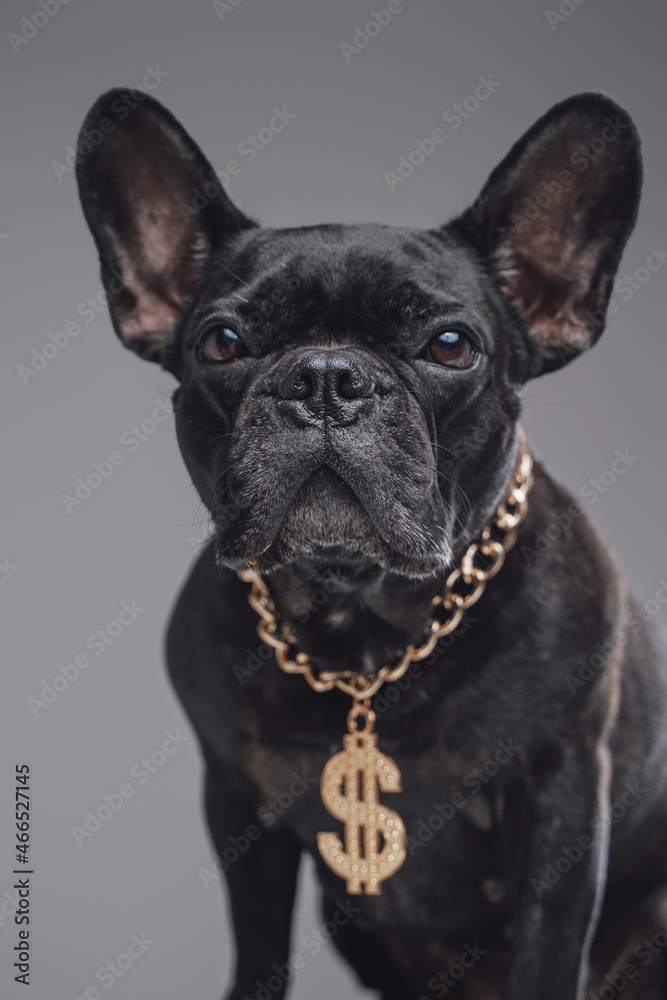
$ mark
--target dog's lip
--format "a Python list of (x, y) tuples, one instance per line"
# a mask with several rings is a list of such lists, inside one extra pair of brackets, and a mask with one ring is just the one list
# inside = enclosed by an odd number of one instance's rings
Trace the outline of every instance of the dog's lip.
[(380, 518), (376, 517), (364, 499), (359, 493), (352, 481), (352, 477), (347, 476), (345, 470), (346, 460), (342, 459), (333, 463), (326, 462), (322, 464), (329, 468), (333, 473), (335, 477), (335, 481), (344, 484), (347, 489), (353, 496), (364, 512), (384, 543), (393, 550), (402, 555), (407, 555), (396, 544), (388, 534)]
[(302, 485), (314, 480), (321, 479), (333, 484), (340, 484), (344, 485), (358, 498), (356, 493), (350, 484), (342, 474), (327, 462), (322, 462), (319, 466), (314, 469), (310, 476), (306, 479)]
[(345, 474), (343, 468), (338, 468), (328, 461), (324, 461), (315, 468), (308, 477), (302, 481), (286, 509), (285, 514), (281, 522), (281, 527), (300, 489), (309, 483), (320, 485), (319, 480), (322, 486), (327, 485), (342, 488), (348, 493), (364, 512), (385, 542), (389, 545), (389, 541), (385, 536), (382, 529), (366, 506), (356, 490)]
[[(375, 527), (375, 522), (352, 487), (342, 475), (327, 461), (322, 461), (302, 478), (295, 480), (289, 498), (285, 503), (281, 518), (277, 519), (273, 528), (267, 535), (262, 545), (253, 552), (253, 558), (259, 558), (267, 552), (275, 542), (286, 520), (298, 494), (304, 485), (319, 478), (331, 484), (337, 484), (346, 487), (360, 506), (365, 512), (371, 522)], [(377, 528), (380, 535), (384, 538), (381, 531)]]
[[(298, 481), (287, 503), (282, 517), (263, 545), (253, 553), (253, 558), (260, 560), (262, 556), (269, 552), (276, 541), (300, 490), (308, 483), (322, 481), (322, 486), (329, 484), (344, 488), (348, 495), (359, 507), (363, 512), (383, 543), (392, 551), (411, 562), (415, 560), (414, 555), (401, 549), (385, 532), (381, 523), (375, 518), (341, 468), (324, 459), (307, 475)], [(333, 557), (338, 561), (346, 561), (338, 543), (327, 544), (326, 540), (321, 539), (318, 546), (322, 558), (329, 560)], [(433, 564), (425, 567), (423, 571), (426, 577), (442, 570), (441, 564), (435, 560)], [(356, 554), (347, 550), (345, 554), (356, 566)], [(423, 560), (416, 560), (421, 564)]]
[[(311, 472), (303, 479), (298, 484), (286, 507), (281, 523), (282, 525), (299, 491), (307, 484), (320, 481), (322, 485), (327, 484), (340, 487), (345, 487), (359, 504), (366, 509), (356, 491), (342, 471), (326, 460), (313, 468)], [(366, 511), (369, 517), (371, 515)]]
[(261, 554), (268, 549), (278, 536), (300, 490), (310, 482), (322, 487), (326, 485), (345, 488), (376, 528), (381, 536), (382, 533), (356, 492), (346, 478), (327, 461), (323, 461), (312, 470), (298, 485), (286, 506), (282, 517), (268, 544), (262, 549)]

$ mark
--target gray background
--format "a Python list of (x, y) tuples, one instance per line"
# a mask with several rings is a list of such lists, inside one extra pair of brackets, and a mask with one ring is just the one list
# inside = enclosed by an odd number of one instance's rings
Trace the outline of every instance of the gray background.
[[(643, 209), (620, 270), (631, 274), (666, 237), (664, 5), (586, 0), (552, 30), (541, 3), (413, 0), (348, 64), (340, 48), (382, 3), (244, 0), (221, 20), (210, 2), (71, 0), (15, 54), (6, 37), (38, 9), (37, 2), (6, 0), (2, 11), (3, 191), (0, 216), (3, 325), (0, 397), (3, 409), (1, 558), (17, 567), (0, 587), (3, 645), (3, 695), (0, 710), (0, 897), (13, 883), (13, 764), (28, 760), (33, 768), (33, 984), (28, 990), (13, 983), (11, 950), (16, 934), (11, 918), (0, 924), (0, 991), (3, 997), (77, 998), (94, 982), (97, 968), (124, 952), (134, 932), (155, 942), (111, 988), (112, 1000), (218, 998), (231, 961), (229, 925), (219, 881), (205, 889), (197, 870), (210, 865), (211, 851), (199, 810), (200, 765), (193, 737), (180, 748), (94, 835), (78, 847), (70, 830), (125, 780), (134, 764), (160, 747), (168, 728), (192, 735), (162, 670), (161, 643), (168, 610), (193, 558), (193, 537), (205, 530), (206, 519), (182, 466), (170, 417), (133, 454), (118, 442), (174, 388), (171, 378), (120, 348), (105, 311), (86, 324), (76, 308), (100, 289), (97, 264), (71, 172), (58, 179), (51, 163), (62, 162), (89, 105), (110, 85), (138, 86), (151, 66), (168, 74), (154, 92), (184, 123), (218, 169), (235, 156), (239, 142), (268, 124), (274, 105), (297, 116), (231, 184), (230, 194), (248, 213), (273, 226), (361, 220), (429, 227), (464, 208), (513, 141), (551, 104), (583, 89), (603, 89), (629, 107), (643, 136), (646, 172)], [(590, 508), (642, 602), (653, 597), (667, 571), (664, 537), (665, 266), (618, 308), (599, 347), (570, 367), (525, 389), (525, 422), (529, 438), (573, 492), (611, 466), (615, 451), (629, 449), (637, 461)], [(383, 174), (441, 123), (442, 112), (473, 92), (478, 76), (490, 74), (502, 85), (406, 182), (391, 192)], [(26, 702), (85, 646), (87, 637), (117, 616), (123, 600), (146, 609), (37, 719)], [(309, 958), (292, 991), (295, 998), (362, 995), (331, 948)], [(70, 515), (60, 497), (119, 446), (126, 462)], [(52, 334), (78, 318), (82, 332), (25, 386), (18, 371)], [(310, 928), (321, 926), (310, 869), (301, 879), (295, 946)]]

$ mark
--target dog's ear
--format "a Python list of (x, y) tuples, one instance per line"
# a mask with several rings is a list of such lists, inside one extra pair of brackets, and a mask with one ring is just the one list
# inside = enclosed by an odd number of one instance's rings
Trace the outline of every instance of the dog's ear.
[(517, 143), (490, 176), (475, 204), (451, 227), (469, 239), (490, 268), (497, 286), (516, 308), (524, 321), (534, 360), (527, 378), (558, 368), (596, 342), (603, 330), (614, 277), (626, 242), (634, 226), (639, 200), (642, 174), (639, 137), (632, 121), (624, 110), (602, 94), (579, 94), (553, 107)]
[(76, 171), (83, 210), (99, 252), (103, 282), (115, 330), (124, 344), (146, 359), (164, 362), (167, 348), (181, 316), (205, 277), (211, 253), (241, 230), (254, 225), (230, 202), (210, 164), (173, 116), (153, 98), (140, 92), (115, 89), (102, 95), (88, 113), (78, 141)]

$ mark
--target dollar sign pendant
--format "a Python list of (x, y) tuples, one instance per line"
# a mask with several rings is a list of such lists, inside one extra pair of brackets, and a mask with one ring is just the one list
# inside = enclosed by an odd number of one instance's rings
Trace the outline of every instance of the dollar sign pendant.
[[(347, 891), (352, 894), (380, 894), (382, 881), (393, 875), (403, 864), (406, 854), (404, 825), (399, 815), (378, 802), (378, 788), (385, 792), (401, 792), (401, 774), (393, 759), (379, 751), (374, 727), (375, 715), (367, 702), (361, 704), (357, 702), (348, 715), (349, 734), (343, 737), (344, 748), (326, 763), (321, 780), (322, 799), (328, 811), (345, 824), (345, 847), (337, 833), (320, 831), (317, 836), (318, 847), (324, 860), (333, 871), (347, 882)], [(364, 729), (359, 729), (358, 722), (363, 718), (365, 722)]]

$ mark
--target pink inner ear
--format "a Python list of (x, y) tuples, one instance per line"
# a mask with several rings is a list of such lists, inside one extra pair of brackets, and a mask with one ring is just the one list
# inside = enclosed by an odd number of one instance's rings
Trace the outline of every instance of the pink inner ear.
[(531, 332), (541, 340), (545, 348), (579, 352), (591, 346), (597, 335), (597, 323), (593, 314), (601, 303), (602, 290), (591, 287), (602, 244), (601, 240), (581, 248), (565, 232), (559, 233), (549, 226), (541, 227), (536, 219), (533, 232), (517, 233), (509, 237), (496, 255), (502, 280), (502, 291), (518, 308)]
[(175, 325), (186, 298), (192, 292), (208, 248), (200, 234), (184, 221), (177, 208), (164, 199), (143, 206), (137, 215), (136, 232), (131, 255), (120, 243), (110, 227), (106, 227), (106, 233), (121, 272), (124, 288), (112, 298), (112, 306), (122, 340), (130, 348), (140, 353), (152, 353), (159, 350), (167, 333)]

